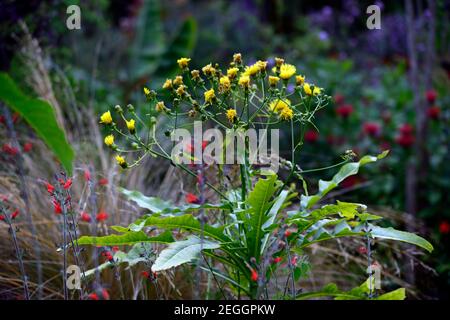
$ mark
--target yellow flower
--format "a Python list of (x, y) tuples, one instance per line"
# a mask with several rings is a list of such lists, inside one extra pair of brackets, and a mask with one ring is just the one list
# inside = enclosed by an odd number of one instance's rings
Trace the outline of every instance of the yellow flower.
[(321, 89), (318, 87), (314, 86), (313, 95), (316, 96), (320, 94), (321, 93)]
[(177, 95), (181, 96), (184, 95), (185, 91), (185, 87), (186, 88), (184, 85), (180, 85), (177, 89), (176, 91)]
[(233, 62), (237, 64), (241, 64), (242, 62), (242, 57), (240, 53), (235, 53), (233, 56)]
[(215, 72), (216, 71), (214, 67), (212, 67), (211, 63), (207, 65), (202, 68), (203, 73), (208, 76), (213, 75)]
[(269, 76), (269, 78), (268, 78), (270, 86), (275, 87), (279, 81), (280, 79), (279, 77), (273, 76)]
[(114, 143), (114, 137), (113, 135), (109, 135), (105, 137), (104, 142), (107, 146), (112, 146)]
[(222, 76), (220, 79), (220, 87), (223, 92), (229, 91), (231, 84), (230, 80), (228, 76)]
[(116, 158), (117, 163), (123, 168), (126, 168), (127, 167), (127, 163), (125, 159), (121, 156), (120, 155), (116, 155), (115, 160)]
[(250, 82), (250, 78), (249, 76), (244, 74), (245, 75), (241, 75), (239, 79), (239, 85), (243, 87), (244, 88), (249, 88)]
[(150, 89), (146, 87), (145, 86), (143, 90), (145, 95), (148, 96), (150, 93)]
[(244, 75), (253, 76), (257, 74), (260, 70), (260, 68), (256, 62), (255, 64), (254, 64), (250, 66), (245, 67)]
[(163, 85), (163, 87), (162, 85), (163, 89), (171, 89), (173, 85), (172, 84), (172, 80), (170, 79), (166, 79), (166, 80)]
[(235, 109), (228, 109), (226, 112), (227, 120), (228, 118), (229, 122), (233, 123), (237, 116), (237, 113)]
[(293, 117), (293, 110), (291, 108), (287, 107), (286, 107), (282, 109), (280, 113), (280, 118), (284, 120), (291, 120)]
[(189, 63), (189, 61), (192, 59), (188, 58), (181, 58), (177, 60), (177, 62), (180, 68), (183, 69), (187, 67)]
[(191, 73), (192, 79), (197, 80), (200, 78), (200, 74), (199, 70), (192, 70)]
[(293, 76), (295, 74), (296, 70), (295, 66), (294, 66), (290, 64), (282, 64), (280, 67), (280, 73), (279, 77), (284, 80), (286, 80)]
[(230, 79), (234, 79), (236, 77), (237, 73), (240, 70), (236, 67), (232, 67), (227, 70), (227, 75)]
[(135, 121), (136, 120), (132, 119), (128, 121), (126, 120), (125, 119), (126, 125), (131, 134), (134, 134), (135, 132)]
[(276, 57), (275, 60), (276, 67), (281, 67), (279, 66), (283, 65), (285, 60), (282, 58), (280, 58)]
[(256, 64), (259, 68), (261, 72), (265, 71), (267, 66), (267, 61), (258, 60), (256, 63)]
[(282, 99), (280, 99), (272, 101), (269, 105), (269, 109), (274, 112), (281, 112), (283, 109), (288, 108), (289, 108), (291, 104), (290, 100), (286, 99), (280, 100)]
[[(316, 96), (320, 94), (321, 93), (321, 89), (312, 84), (306, 83), (303, 86), (303, 88), (306, 94), (311, 96), (312, 95)], [(314, 86), (314, 89), (311, 89), (311, 86)]]
[(176, 76), (172, 83), (173, 83), (174, 86), (178, 86), (182, 84), (183, 84), (183, 77), (181, 76)]
[(296, 85), (300, 86), (303, 85), (303, 84), (305, 80), (305, 76), (299, 75), (297, 75), (296, 78)]
[(215, 97), (215, 93), (213, 88), (212, 88), (209, 90), (204, 92), (205, 102), (207, 103), (211, 103), (212, 101)]
[(159, 112), (166, 111), (167, 109), (167, 108), (164, 103), (163, 101), (159, 101), (161, 102), (157, 102), (155, 108), (157, 112)]
[(100, 123), (107, 124), (111, 124), (113, 120), (112, 119), (110, 111), (106, 111), (108, 112), (103, 113), (100, 118)]

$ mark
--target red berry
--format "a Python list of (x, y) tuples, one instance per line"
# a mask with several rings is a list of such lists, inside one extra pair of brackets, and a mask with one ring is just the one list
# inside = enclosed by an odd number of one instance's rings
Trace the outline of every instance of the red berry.
[(104, 220), (108, 219), (109, 215), (105, 212), (101, 211), (103, 212), (98, 213), (96, 216), (96, 220), (99, 222), (106, 221)]
[(104, 178), (100, 178), (102, 179), (99, 179), (99, 185), (104, 186), (106, 186), (108, 183), (108, 179)]
[(399, 128), (399, 132), (402, 134), (406, 135), (408, 134), (412, 134), (414, 129), (410, 124), (406, 123), (407, 124), (402, 124)]
[(259, 277), (257, 272), (255, 271), (257, 270), (251, 269), (251, 280), (256, 282), (257, 281)]
[(19, 210), (17, 208), (11, 215), (11, 219), (15, 219), (19, 214)]
[(434, 103), (437, 97), (437, 92), (435, 90), (431, 89), (427, 91), (426, 92), (426, 97), (427, 101), (431, 104)]
[(0, 215), (0, 221), (1, 221), (5, 220), (5, 216), (4, 215)]
[(397, 136), (395, 140), (397, 143), (403, 147), (407, 148), (412, 146), (414, 144), (414, 140), (415, 140), (414, 136), (410, 134), (402, 134), (398, 136)]
[(195, 195), (191, 193), (187, 193), (189, 194), (186, 194), (185, 199), (186, 202), (192, 204), (199, 204), (200, 202), (199, 198)]
[(353, 106), (350, 104), (344, 104), (346, 105), (342, 105), (336, 109), (337, 114), (342, 117), (345, 118), (347, 118), (353, 111)]
[(439, 107), (437, 106), (431, 106), (427, 111), (428, 116), (432, 119), (436, 120), (439, 119), (440, 113), (441, 111)]
[(25, 153), (30, 151), (32, 150), (32, 146), (33, 146), (31, 142), (28, 142), (23, 145), (23, 150)]
[(309, 142), (313, 143), (317, 141), (319, 137), (319, 133), (317, 131), (313, 130), (308, 130), (307, 132), (306, 130), (305, 137), (304, 135), (306, 141)]
[(282, 257), (276, 257), (273, 259), (273, 263), (276, 264), (282, 261)]
[(81, 220), (85, 222), (91, 222), (91, 217), (88, 213), (84, 212), (82, 212), (80, 216)]
[(446, 221), (442, 221), (439, 226), (439, 232), (443, 234), (448, 234), (450, 231), (450, 223)]
[(365, 134), (372, 136), (378, 136), (380, 132), (380, 128), (381, 129), (379, 124), (374, 122), (367, 122), (363, 124), (363, 130)]
[(287, 238), (288, 237), (292, 234), (291, 230), (287, 229), (284, 234), (285, 237)]

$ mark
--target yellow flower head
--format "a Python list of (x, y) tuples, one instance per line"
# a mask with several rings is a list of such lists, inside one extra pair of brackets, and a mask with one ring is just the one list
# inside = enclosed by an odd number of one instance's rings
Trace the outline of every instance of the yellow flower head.
[(214, 74), (216, 70), (214, 69), (216, 68), (212, 67), (211, 63), (207, 65), (202, 68), (202, 70), (205, 75), (210, 76)]
[(228, 76), (222, 76), (220, 79), (220, 85), (221, 91), (225, 92), (229, 90), (231, 85), (231, 84), (230, 80)]
[(279, 81), (280, 79), (279, 77), (273, 76), (269, 76), (269, 78), (268, 78), (270, 86), (275, 87)]
[(236, 67), (232, 67), (227, 70), (227, 76), (231, 79), (232, 79), (236, 78), (237, 72), (240, 70)]
[(148, 96), (150, 93), (150, 89), (146, 87), (145, 86), (143, 90), (145, 95)]
[(176, 76), (172, 83), (173, 83), (174, 86), (181, 86), (179, 85), (183, 84), (183, 77), (181, 76)]
[(260, 68), (256, 62), (255, 64), (254, 64), (250, 66), (245, 67), (244, 75), (253, 76), (257, 74), (260, 70)]
[(192, 59), (188, 58), (181, 58), (177, 60), (177, 62), (180, 68), (183, 69), (188, 67), (189, 61)]
[(286, 107), (282, 109), (280, 113), (280, 118), (284, 120), (291, 120), (293, 117), (293, 111), (290, 107)]
[(199, 70), (192, 70), (191, 73), (192, 79), (197, 80), (200, 78), (200, 74)]
[(235, 53), (233, 56), (233, 62), (237, 64), (241, 64), (242, 62), (242, 55), (239, 53)]
[(186, 87), (184, 85), (180, 85), (177, 89), (176, 91), (177, 95), (182, 96), (186, 93), (185, 92)]
[(167, 110), (167, 108), (164, 103), (163, 101), (159, 101), (158, 103), (157, 101), (155, 108), (157, 112), (162, 112)]
[(135, 132), (135, 121), (136, 120), (132, 119), (128, 121), (126, 120), (125, 119), (126, 125), (131, 134), (134, 134)]
[(115, 160), (116, 158), (117, 163), (123, 168), (126, 168), (127, 167), (127, 163), (125, 159), (121, 156), (120, 155), (116, 155)]
[(243, 87), (244, 88), (249, 88), (250, 82), (250, 78), (249, 76), (244, 74), (245, 75), (241, 75), (239, 79), (239, 85)]
[(107, 124), (111, 124), (113, 120), (112, 121), (112, 117), (110, 111), (106, 111), (108, 112), (103, 113), (100, 118), (100, 123)]
[(164, 88), (162, 89), (171, 89), (173, 86), (172, 81), (171, 79), (167, 79), (164, 83), (162, 87)]
[(104, 142), (107, 146), (112, 146), (114, 143), (114, 137), (113, 135), (109, 135), (105, 137)]
[(298, 75), (294, 78), (296, 78), (296, 85), (300, 86), (304, 84), (305, 78), (305, 76), (299, 75)]
[(204, 92), (205, 102), (207, 103), (211, 103), (215, 97), (215, 93), (213, 88), (212, 88), (209, 90)]
[(280, 99), (272, 101), (269, 105), (269, 109), (274, 112), (281, 112), (283, 109), (288, 108), (289, 108), (291, 104), (290, 100), (286, 99), (280, 100), (282, 99)]
[(281, 65), (283, 65), (285, 60), (282, 58), (276, 57), (275, 60), (276, 67), (281, 67)]
[(256, 63), (256, 64), (259, 68), (261, 72), (264, 72), (265, 71), (267, 67), (267, 63), (269, 62), (266, 61), (258, 60)]
[(228, 119), (230, 123), (233, 123), (237, 116), (237, 113), (235, 109), (228, 109), (226, 112), (227, 119)]
[(284, 80), (287, 80), (295, 74), (296, 70), (295, 66), (294, 66), (290, 64), (282, 64), (280, 67), (280, 73), (279, 77)]
[[(306, 94), (311, 96), (312, 95), (316, 96), (320, 94), (321, 93), (321, 89), (312, 84), (306, 83), (303, 86), (303, 88)], [(314, 86), (314, 89), (311, 89), (311, 86)]]

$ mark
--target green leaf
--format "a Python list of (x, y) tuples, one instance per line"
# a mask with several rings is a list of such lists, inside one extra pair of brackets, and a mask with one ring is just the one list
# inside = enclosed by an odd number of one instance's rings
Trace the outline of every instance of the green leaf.
[(270, 201), (275, 191), (275, 182), (277, 177), (276, 175), (272, 175), (264, 179), (259, 179), (254, 188), (249, 194), (247, 202), (250, 207), (250, 222), (251, 229), (247, 235), (247, 239), (249, 254), (257, 259), (259, 258), (262, 239), (265, 233), (263, 229), (263, 225), (269, 218), (268, 211), (271, 207), (271, 203)]
[(335, 188), (345, 179), (350, 176), (358, 173), (360, 167), (364, 165), (369, 163), (374, 162), (383, 158), (388, 154), (388, 149), (376, 157), (374, 156), (365, 156), (361, 158), (358, 162), (354, 162), (348, 163), (342, 166), (338, 172), (338, 173), (334, 175), (332, 179), (328, 181), (319, 180), (319, 191), (316, 195), (309, 196), (301, 195), (301, 207), (304, 209), (310, 209), (315, 204), (330, 191)]
[(401, 231), (391, 228), (386, 228), (370, 225), (371, 233), (372, 237), (377, 238), (395, 240), (413, 244), (417, 246), (421, 247), (430, 252), (432, 252), (433, 248), (432, 244), (423, 238), (415, 234), (407, 232)]
[(136, 232), (132, 231), (119, 235), (111, 235), (99, 237), (89, 236), (83, 236), (78, 239), (78, 245), (95, 245), (102, 246), (125, 245), (131, 245), (137, 243), (145, 242), (162, 243), (170, 243), (174, 241), (171, 232), (167, 231), (157, 236), (151, 237), (147, 236), (145, 232), (141, 231)]
[(29, 97), (23, 94), (14, 81), (5, 73), (0, 73), (0, 101), (2, 101), (12, 109), (20, 114), (36, 132), (52, 151), (59, 160), (70, 176), (72, 173), (72, 163), (74, 156), (74, 152), (68, 143), (62, 129), (58, 126), (53, 108), (47, 101)]
[(406, 296), (405, 288), (400, 288), (393, 291), (386, 293), (375, 298), (375, 300), (403, 300), (407, 297)]
[[(195, 218), (189, 214), (185, 215), (173, 217), (157, 217), (151, 216), (145, 219), (142, 227), (145, 226), (156, 226), (165, 229), (169, 230), (176, 229), (182, 229), (194, 232), (201, 235), (202, 230), (202, 226), (200, 222)], [(223, 242), (232, 242), (223, 232), (223, 228), (216, 228), (204, 223), (203, 230), (204, 235)]]
[(142, 194), (141, 192), (133, 190), (128, 190), (120, 187), (120, 191), (126, 196), (128, 200), (134, 201), (139, 207), (147, 209), (154, 213), (162, 214), (167, 213), (173, 213), (188, 212), (203, 209), (229, 209), (228, 205), (224, 203), (218, 204), (187, 204), (180, 207), (176, 206), (172, 203), (170, 201), (166, 201), (156, 197), (149, 197)]
[(190, 262), (198, 257), (201, 251), (206, 249), (209, 250), (216, 249), (220, 247), (219, 243), (203, 239), (203, 240), (195, 236), (190, 236), (187, 240), (181, 241), (177, 241), (172, 243), (165, 249), (161, 252), (156, 260), (152, 266), (152, 271), (155, 272), (172, 268), (180, 265), (186, 263)]

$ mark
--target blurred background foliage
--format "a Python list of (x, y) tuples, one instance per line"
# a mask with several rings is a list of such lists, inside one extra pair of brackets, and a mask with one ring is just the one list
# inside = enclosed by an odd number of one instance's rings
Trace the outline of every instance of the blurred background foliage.
[[(228, 63), (233, 52), (242, 52), (246, 65), (267, 57), (270, 63), (280, 54), (311, 81), (326, 89), (327, 94), (334, 96), (334, 103), (320, 112), (315, 121), (318, 131), (311, 127), (306, 130), (304, 148), (296, 158), (303, 170), (336, 163), (347, 149), (352, 149), (359, 155), (390, 149), (390, 156), (382, 163), (349, 180), (336, 193), (348, 201), (363, 200), (408, 229), (430, 236), (437, 249), (431, 257), (421, 257), (429, 267), (425, 267), (414, 259), (415, 271), (395, 270), (395, 274), (414, 272), (408, 279), (425, 297), (447, 297), (450, 280), (449, 236), (450, 228), (450, 182), (449, 155), (450, 55), (449, 1), (415, 1), (414, 20), (409, 23), (404, 1), (362, 1), (214, 0), (177, 0), (171, 1), (149, 0), (107, 0), (91, 1), (81, 0), (15, 1), (7, 0), (0, 3), (0, 65), (28, 95), (46, 99), (54, 106), (60, 124), (77, 153), (75, 171), (88, 164), (113, 181), (119, 181), (106, 151), (102, 149), (101, 135), (96, 126), (96, 115), (117, 104), (132, 104), (138, 106), (144, 102), (142, 91), (144, 84), (158, 91), (163, 80), (173, 76), (177, 67), (175, 62), (178, 57), (187, 56), (192, 57), (192, 68), (199, 68), (211, 62)], [(150, 158), (143, 172), (136, 173), (126, 183), (148, 194), (167, 194), (178, 200), (176, 191), (171, 193), (170, 169)], [(430, 78), (415, 88), (411, 74), (412, 63), (407, 34), (416, 34), (416, 45), (413, 50), (418, 58), (419, 68), (427, 64), (426, 58), (431, 54), (433, 59), (429, 66), (419, 70), (419, 78)], [(69, 31), (66, 27), (66, 7), (72, 4), (80, 5), (82, 17), (82, 29)], [(378, 5), (382, 11), (380, 31), (366, 28), (366, 7), (372, 4)], [(50, 177), (58, 165), (32, 163), (27, 173), (35, 179)], [(422, 107), (426, 129), (421, 137), (417, 136), (417, 109)], [(11, 163), (5, 151), (2, 156), (2, 174)], [(23, 137), (35, 138), (26, 127), (16, 128)], [(322, 178), (332, 177), (334, 170), (319, 172)], [(2, 184), (2, 194), (13, 190), (6, 184)], [(1, 143), (8, 143), (8, 138), (2, 129)], [(407, 177), (416, 176), (412, 188)], [(41, 161), (38, 154), (30, 154), (37, 162)], [(313, 179), (320, 176), (310, 172)], [(420, 140), (423, 149), (416, 147)], [(115, 192), (111, 186), (109, 197)]]

